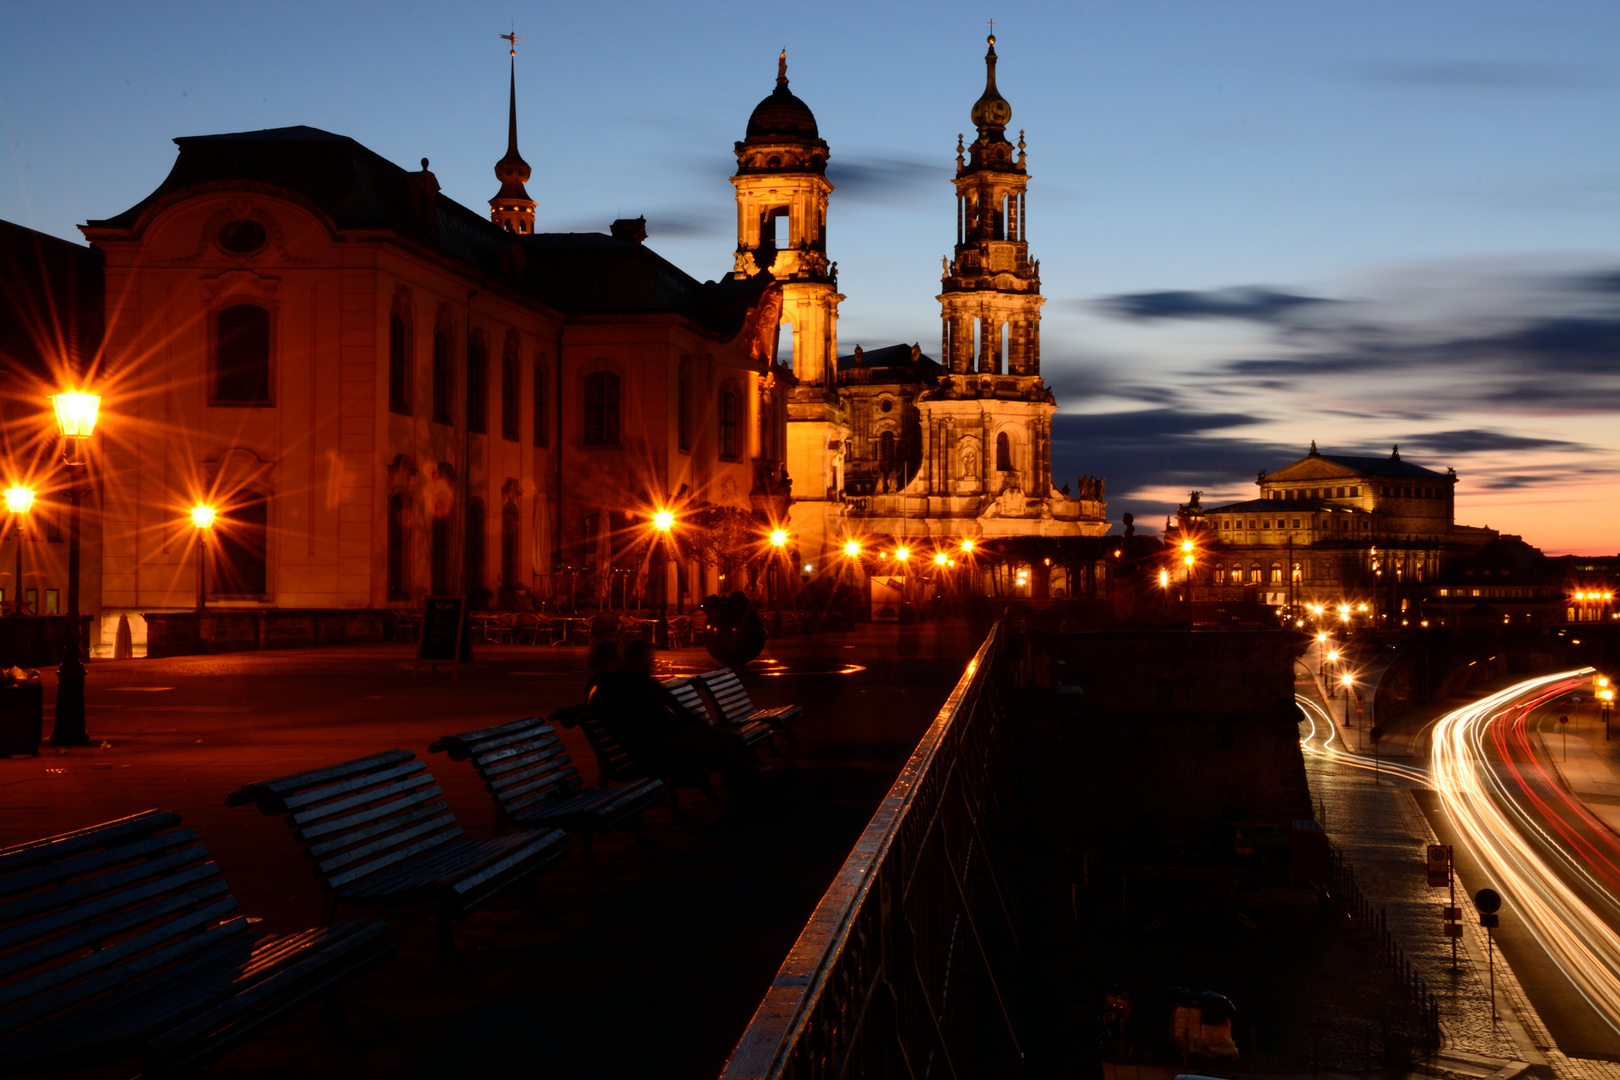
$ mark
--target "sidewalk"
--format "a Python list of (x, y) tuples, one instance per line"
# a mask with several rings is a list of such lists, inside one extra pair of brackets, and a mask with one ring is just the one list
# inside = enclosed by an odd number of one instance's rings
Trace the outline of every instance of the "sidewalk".
[(1552, 764), (1562, 786), (1612, 831), (1620, 834), (1620, 777), (1598, 748), (1604, 741), (1601, 721), (1596, 707), (1584, 702), (1568, 708), (1569, 722), (1566, 726), (1545, 718), (1538, 726), (1538, 734), (1547, 760)]

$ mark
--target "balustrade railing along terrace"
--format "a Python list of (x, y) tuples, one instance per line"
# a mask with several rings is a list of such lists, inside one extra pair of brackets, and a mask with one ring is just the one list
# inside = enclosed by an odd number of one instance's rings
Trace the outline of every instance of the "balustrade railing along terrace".
[(1018, 953), (1016, 915), (1003, 873), (1014, 857), (1006, 848), (1011, 802), (1011, 730), (1016, 664), (1023, 642), (1012, 625), (998, 623), (990, 632), (906, 764), (790, 951), (723, 1071), (722, 1080), (820, 1080), (833, 1077), (952, 1077), (965, 1071), (1022, 1074), (1015, 987)]

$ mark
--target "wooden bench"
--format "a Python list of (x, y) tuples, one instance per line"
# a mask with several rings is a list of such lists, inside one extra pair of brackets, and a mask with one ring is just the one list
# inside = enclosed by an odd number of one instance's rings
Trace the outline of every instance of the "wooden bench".
[(284, 814), (327, 892), (326, 921), (331, 922), (340, 903), (387, 908), (430, 902), (437, 903), (439, 943), (447, 961), (456, 959), (451, 925), (509, 885), (521, 884), (532, 911), (532, 875), (567, 852), (565, 833), (559, 829), (530, 831), (489, 839), (465, 837), (432, 775), (411, 751), (396, 749), (360, 759), (244, 786), (226, 797), (229, 807), (254, 802), (265, 815)]
[(251, 928), (205, 847), (176, 813), (151, 810), (108, 823), (0, 850), (0, 1073), (77, 1070), (139, 1056), (147, 1076), (184, 1073), (218, 1057), (315, 1000), (325, 1001), (335, 1028), (342, 1018), (337, 995), (342, 985), (395, 954), (397, 947), (384, 923), (356, 920), (295, 933), (262, 935)]
[(774, 756), (776, 750), (773, 738), (775, 730), (770, 724), (751, 719), (746, 721), (736, 722), (722, 714), (718, 714), (709, 707), (695, 677), (663, 679), (662, 684), (687, 711), (711, 724), (734, 732), (740, 736), (750, 749), (764, 742)]
[(441, 737), (430, 746), (430, 752), (445, 752), (455, 761), (470, 759), (494, 800), (502, 824), (523, 829), (555, 827), (580, 829), (586, 859), (594, 869), (593, 834), (619, 827), (628, 828), (644, 844), (640, 820), (643, 811), (669, 794), (663, 780), (649, 777), (600, 787), (586, 787), (554, 727), (537, 716), (469, 732)]
[(700, 674), (696, 679), (704, 685), (725, 723), (734, 727), (751, 724), (761, 724), (784, 736), (793, 744), (798, 744), (790, 728), (802, 716), (802, 708), (796, 704), (771, 708), (756, 708), (736, 672), (729, 668), (722, 668)]

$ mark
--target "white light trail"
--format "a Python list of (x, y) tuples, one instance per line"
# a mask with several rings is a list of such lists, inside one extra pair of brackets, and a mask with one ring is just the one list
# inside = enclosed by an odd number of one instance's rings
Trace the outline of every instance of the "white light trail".
[[(1517, 802), (1486, 750), (1486, 738), (1502, 747), (1502, 736), (1490, 733), (1494, 724), (1522, 723), (1523, 717), (1538, 701), (1577, 687), (1590, 672), (1590, 668), (1527, 680), (1444, 716), (1436, 723), (1431, 746), (1431, 777), (1451, 825), (1472, 850), (1506, 903), (1581, 995), (1610, 1027), (1620, 1034), (1620, 936), (1554, 870), (1549, 855), (1580, 876), (1608, 906), (1615, 904), (1614, 894)], [(1506, 767), (1518, 778), (1517, 767), (1509, 760)]]

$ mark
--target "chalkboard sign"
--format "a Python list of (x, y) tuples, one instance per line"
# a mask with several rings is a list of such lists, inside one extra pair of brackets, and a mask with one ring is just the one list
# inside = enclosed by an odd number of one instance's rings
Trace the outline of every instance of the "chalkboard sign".
[(423, 660), (433, 663), (443, 661), (452, 663), (452, 676), (456, 674), (455, 666), (458, 661), (471, 661), (466, 600), (464, 596), (430, 596), (425, 599), (417, 662), (418, 671)]

